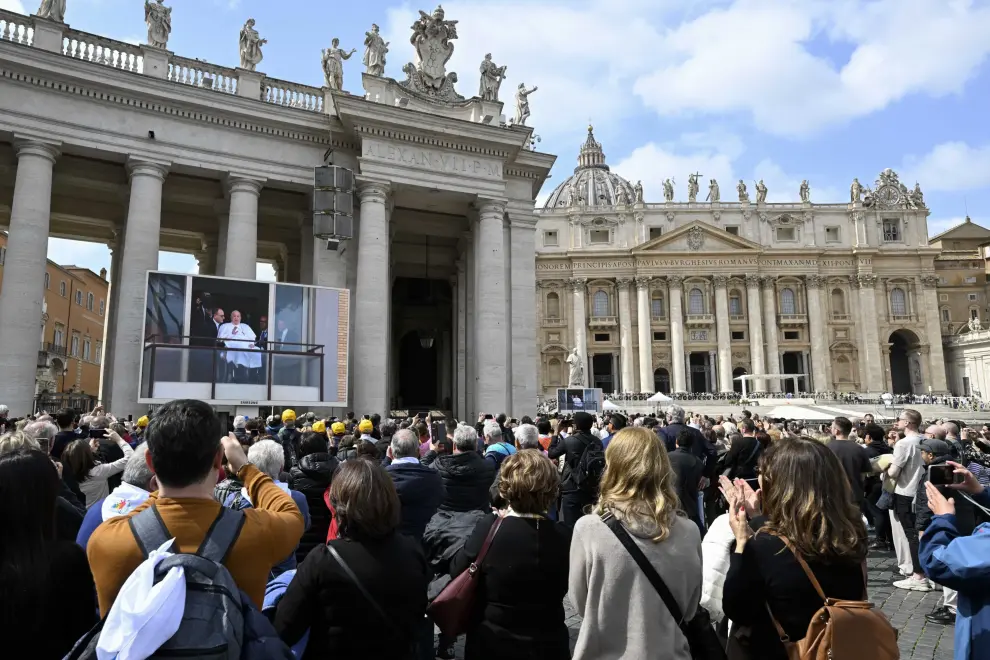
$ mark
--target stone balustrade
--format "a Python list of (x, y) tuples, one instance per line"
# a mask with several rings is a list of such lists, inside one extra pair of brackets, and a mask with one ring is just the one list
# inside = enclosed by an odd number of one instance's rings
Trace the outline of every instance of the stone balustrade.
[(322, 89), (266, 77), (262, 82), (262, 100), (268, 103), (285, 107), (290, 107), (315, 112), (323, 112), (324, 94)]
[(72, 29), (67, 29), (63, 31), (62, 44), (62, 54), (72, 58), (104, 65), (117, 69), (138, 73), (143, 73), (143, 57), (140, 47), (127, 43)]
[(228, 94), (236, 94), (238, 83), (237, 73), (235, 69), (220, 66), (197, 60), (172, 55), (168, 62), (168, 80), (176, 83), (198, 87)]
[(31, 19), (11, 11), (0, 9), (0, 41), (8, 41), (25, 45), (32, 45), (34, 29)]

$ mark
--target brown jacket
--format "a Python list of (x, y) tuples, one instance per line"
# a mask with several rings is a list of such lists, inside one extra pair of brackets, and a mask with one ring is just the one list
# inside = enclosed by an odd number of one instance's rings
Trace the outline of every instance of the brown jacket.
[[(195, 554), (222, 506), (214, 500), (162, 498), (157, 492), (130, 514), (106, 521), (94, 531), (87, 546), (87, 553), (96, 586), (101, 616), (106, 616), (124, 582), (144, 559), (130, 528), (128, 518), (155, 504), (166, 526), (176, 540), (172, 551)], [(303, 517), (291, 498), (253, 465), (247, 464), (237, 475), (244, 483), (254, 507), (243, 511), (246, 520), (225, 564), (240, 589), (248, 595), (258, 608), (262, 607), (265, 589), (270, 569), (294, 551), (304, 530)]]

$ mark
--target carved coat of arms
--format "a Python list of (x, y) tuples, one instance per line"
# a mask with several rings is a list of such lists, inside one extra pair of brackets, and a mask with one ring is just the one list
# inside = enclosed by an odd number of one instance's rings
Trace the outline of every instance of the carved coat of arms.
[(705, 239), (705, 233), (703, 229), (697, 226), (692, 228), (688, 231), (687, 244), (690, 250), (695, 251), (701, 250), (704, 245)]
[(457, 79), (456, 73), (446, 73), (446, 65), (454, 51), (454, 45), (450, 41), (458, 38), (456, 27), (458, 21), (446, 20), (442, 6), (438, 6), (432, 14), (419, 10), (420, 17), (411, 27), (413, 32), (410, 41), (415, 50), (415, 61), (402, 68), (409, 78), (401, 84), (405, 87), (438, 100), (449, 101), (460, 101), (464, 98), (457, 94), (453, 86)]

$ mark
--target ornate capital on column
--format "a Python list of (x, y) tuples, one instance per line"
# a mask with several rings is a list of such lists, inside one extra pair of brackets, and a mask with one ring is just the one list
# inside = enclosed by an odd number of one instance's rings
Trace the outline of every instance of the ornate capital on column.
[(873, 274), (857, 274), (857, 279), (862, 287), (871, 287), (875, 286), (878, 280), (877, 276)]
[(933, 274), (923, 274), (920, 279), (923, 287), (927, 289), (933, 289), (937, 288), (939, 281), (938, 276)]
[(762, 280), (762, 276), (755, 274), (747, 274), (744, 278), (748, 287), (755, 288), (759, 288)]
[(258, 197), (265, 182), (260, 179), (230, 173), (226, 175), (225, 184), (225, 190), (228, 195), (235, 193), (248, 193)]
[(716, 289), (723, 289), (727, 287), (728, 280), (728, 276), (724, 275), (714, 275), (712, 278), (714, 285)]
[(850, 275), (848, 276), (850, 287), (856, 289), (860, 288), (860, 282), (857, 275)]
[(812, 289), (818, 289), (824, 287), (827, 281), (826, 277), (819, 275), (810, 275), (806, 277), (806, 284), (807, 288)]
[(163, 183), (169, 171), (170, 163), (146, 160), (133, 157), (128, 157), (125, 166), (129, 176), (132, 179), (140, 176), (156, 178)]
[(641, 277), (636, 277), (635, 281), (637, 289), (642, 290), (649, 290), (653, 277), (643, 276)]
[(762, 285), (766, 288), (773, 288), (776, 286), (777, 276), (769, 275), (764, 275), (761, 279)]
[(615, 279), (619, 287), (627, 287), (633, 282), (632, 278), (628, 277), (620, 277)]
[(572, 278), (568, 280), (568, 283), (573, 292), (578, 293), (584, 293), (586, 286), (587, 278)]
[(388, 201), (390, 193), (390, 185), (387, 183), (372, 181), (359, 181), (357, 187), (358, 196), (361, 203), (368, 201), (375, 201), (384, 204)]
[(31, 155), (47, 159), (54, 164), (57, 159), (61, 154), (60, 148), (62, 143), (33, 138), (21, 137), (15, 134), (14, 139), (14, 144), (18, 158), (24, 155)]
[(492, 217), (496, 216), (501, 220), (504, 216), (507, 205), (506, 201), (483, 198), (479, 198), (476, 203), (478, 211), (479, 219), (486, 217)]
[(685, 277), (678, 275), (667, 276), (667, 280), (670, 287), (680, 288), (683, 284)]

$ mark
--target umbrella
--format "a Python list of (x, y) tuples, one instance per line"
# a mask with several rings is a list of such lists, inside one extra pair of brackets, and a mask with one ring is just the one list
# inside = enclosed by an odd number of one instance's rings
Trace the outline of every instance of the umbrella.
[(660, 403), (672, 402), (674, 400), (672, 398), (658, 391), (657, 393), (648, 398), (647, 402)]
[(602, 405), (602, 410), (604, 411), (615, 410), (619, 410), (620, 408), (609, 400), (605, 399)]

